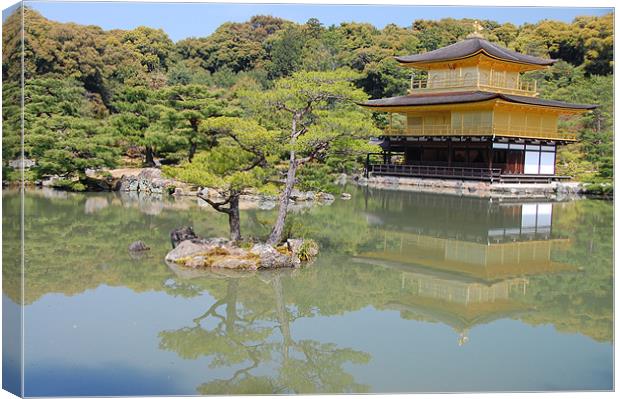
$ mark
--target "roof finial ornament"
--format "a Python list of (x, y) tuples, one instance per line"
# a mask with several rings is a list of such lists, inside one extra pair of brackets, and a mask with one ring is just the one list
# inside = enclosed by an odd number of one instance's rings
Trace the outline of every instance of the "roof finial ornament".
[(472, 25), (473, 25), (474, 29), (474, 32), (470, 33), (467, 37), (468, 38), (483, 38), (483, 35), (481, 34), (482, 30), (484, 30), (483, 26), (477, 21), (479, 20), (475, 20)]

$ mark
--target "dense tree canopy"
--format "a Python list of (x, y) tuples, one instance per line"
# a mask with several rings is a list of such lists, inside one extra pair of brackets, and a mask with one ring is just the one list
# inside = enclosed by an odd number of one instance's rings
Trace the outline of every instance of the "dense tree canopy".
[(165, 129), (164, 134), (171, 134), (177, 136), (185, 145), (187, 150), (184, 158), (187, 158), (190, 162), (198, 149), (213, 146), (213, 140), (210, 135), (201, 128), (201, 123), (211, 117), (226, 115), (232, 116), (240, 114), (240, 110), (228, 104), (223, 97), (223, 91), (215, 90), (204, 85), (188, 84), (167, 87), (158, 94), (160, 101), (166, 108), (163, 112), (164, 125)]
[[(147, 162), (177, 163), (213, 146), (212, 137), (199, 128), (201, 121), (218, 116), (248, 117), (248, 108), (239, 108), (240, 97), (234, 94), (245, 86), (260, 90), (271, 89), (277, 80), (304, 71), (337, 71), (343, 68), (358, 72), (354, 84), (372, 98), (406, 94), (411, 71), (399, 66), (391, 57), (433, 50), (461, 40), (474, 30), (470, 19), (415, 20), (405, 27), (389, 24), (381, 30), (367, 23), (349, 22), (328, 26), (313, 18), (302, 25), (271, 16), (255, 16), (243, 23), (225, 23), (209, 36), (188, 38), (175, 43), (161, 30), (145, 27), (128, 30), (103, 31), (100, 27), (54, 22), (25, 7), (24, 74), (28, 91), (44, 82), (57, 79), (56, 87), (32, 97), (26, 95), (26, 129), (30, 117), (42, 119), (36, 123), (59, 127), (50, 115), (95, 119), (82, 125), (101, 126), (88, 134), (107, 136), (102, 142), (113, 143), (117, 151), (116, 162), (122, 165), (136, 147)], [(605, 181), (611, 179), (613, 139), (612, 128), (613, 13), (598, 17), (582, 16), (569, 23), (549, 20), (519, 26), (487, 20), (481, 21), (486, 39), (523, 53), (559, 59), (558, 64), (546, 71), (529, 73), (527, 79), (537, 79), (543, 97), (573, 102), (601, 104), (600, 108), (563, 127), (580, 134), (581, 143), (566, 147), (560, 155), (559, 171), (583, 180)], [(20, 151), (19, 84), (21, 76), (21, 14), (18, 10), (3, 22), (3, 79), (5, 83), (3, 154), (5, 163), (17, 157)], [(28, 175), (33, 178), (52, 171), (41, 168)], [(82, 156), (83, 152), (65, 148), (53, 148)], [(26, 136), (26, 155), (31, 157), (29, 140)], [(378, 113), (373, 122), (380, 127), (382, 118)], [(54, 147), (64, 144), (63, 140), (54, 140)]]
[(281, 19), (268, 16), (254, 16), (246, 23), (224, 23), (211, 35), (205, 38), (191, 38), (180, 41), (177, 45), (179, 54), (185, 59), (192, 59), (193, 63), (213, 73), (223, 68), (227, 68), (235, 72), (248, 71), (262, 65), (266, 61), (267, 54), (262, 44), (265, 40), (292, 23)]

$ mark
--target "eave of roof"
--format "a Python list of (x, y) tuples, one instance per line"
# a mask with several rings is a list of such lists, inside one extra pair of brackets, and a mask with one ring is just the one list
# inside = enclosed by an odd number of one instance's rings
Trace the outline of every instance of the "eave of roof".
[(466, 103), (474, 103), (496, 99), (500, 99), (509, 102), (521, 104), (577, 110), (591, 110), (597, 108), (597, 105), (591, 104), (576, 104), (525, 96), (512, 95), (499, 93), (479, 91), (473, 91), (471, 92), (435, 93), (431, 94), (415, 95), (410, 95), (370, 100), (364, 103), (359, 103), (360, 106), (381, 108), (382, 107), (409, 107), (435, 105), (440, 105)]
[(469, 38), (467, 39), (439, 49), (423, 53), (406, 56), (398, 56), (394, 58), (399, 62), (405, 64), (422, 64), (454, 60), (466, 58), (482, 53), (490, 57), (509, 62), (524, 64), (543, 66), (550, 66), (558, 60), (552, 59), (548, 59), (522, 54), (515, 51), (504, 48), (480, 38)]

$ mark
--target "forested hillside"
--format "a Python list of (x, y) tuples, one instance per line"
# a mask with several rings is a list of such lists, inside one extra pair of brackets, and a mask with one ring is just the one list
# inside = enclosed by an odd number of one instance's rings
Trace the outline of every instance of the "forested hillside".
[[(389, 25), (382, 29), (363, 23), (346, 23), (336, 26), (325, 26), (315, 19), (299, 24), (270, 16), (256, 16), (243, 23), (224, 23), (210, 36), (185, 39), (175, 43), (161, 30), (144, 27), (134, 29), (105, 31), (98, 27), (50, 21), (32, 9), (25, 9), (25, 156), (38, 162), (26, 175), (31, 179), (53, 174), (75, 179), (81, 177), (87, 168), (112, 167), (158, 160), (170, 164), (192, 159), (195, 153), (213, 146), (212, 137), (201, 129), (203, 120), (216, 116), (246, 116), (242, 93), (249, 89), (270, 89), (276, 80), (302, 70), (315, 71), (350, 69), (358, 73), (355, 84), (373, 98), (406, 94), (410, 71), (397, 65), (392, 56), (430, 51), (465, 38), (473, 29), (472, 20), (443, 19), (439, 21), (413, 20), (410, 27)], [(566, 123), (566, 128), (580, 133), (581, 142), (568, 147), (560, 154), (559, 171), (589, 181), (611, 181), (613, 170), (613, 14), (600, 17), (580, 17), (569, 23), (544, 20), (535, 24), (514, 25), (482, 20), (483, 35), (489, 40), (526, 54), (560, 59), (549, 71), (530, 73), (529, 78), (537, 80), (543, 97), (574, 102), (600, 104), (600, 108), (576, 121)], [(19, 156), (19, 81), (21, 72), (20, 15), (19, 10), (3, 24), (3, 179), (14, 179), (17, 174), (6, 165)], [(351, 163), (335, 164), (330, 172), (350, 171)], [(380, 128), (383, 118), (377, 115), (373, 120)]]

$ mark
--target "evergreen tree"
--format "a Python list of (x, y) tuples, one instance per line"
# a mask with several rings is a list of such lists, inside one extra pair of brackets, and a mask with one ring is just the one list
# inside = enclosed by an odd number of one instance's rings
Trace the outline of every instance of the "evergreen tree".
[(212, 147), (214, 143), (214, 137), (200, 129), (202, 122), (209, 118), (224, 115), (232, 116), (240, 114), (240, 110), (233, 107), (223, 98), (224, 92), (202, 85), (182, 85), (165, 88), (157, 95), (166, 108), (163, 112), (162, 117), (165, 125), (169, 127), (169, 133), (180, 137), (186, 149), (187, 160), (191, 162), (197, 150)]
[(155, 166), (155, 152), (158, 145), (165, 144), (167, 137), (161, 134), (160, 125), (157, 125), (160, 115), (161, 108), (156, 107), (157, 101), (154, 91), (146, 87), (125, 87), (123, 90), (118, 92), (115, 96), (112, 103), (116, 114), (111, 117), (110, 124), (116, 131), (122, 144), (126, 146), (132, 145), (141, 147), (144, 151), (145, 158), (144, 163), (147, 166)]
[(367, 97), (364, 92), (354, 87), (352, 81), (360, 75), (348, 70), (338, 70), (331, 72), (297, 72), (289, 78), (283, 78), (276, 82), (274, 89), (264, 92), (250, 92), (246, 93), (256, 117), (260, 118), (265, 125), (278, 129), (278, 140), (285, 150), (287, 161), (284, 188), (281, 195), (278, 216), (268, 241), (272, 245), (277, 244), (281, 241), (288, 209), (289, 198), (295, 184), (298, 169), (311, 162), (323, 162), (332, 157), (341, 157), (354, 156), (358, 150), (367, 151), (366, 143), (369, 137), (378, 133), (372, 126), (371, 117), (354, 102), (364, 101)]
[(216, 210), (228, 215), (231, 241), (241, 240), (239, 202), (240, 196), (252, 192), (263, 192), (270, 193), (274, 191), (273, 185), (268, 181), (272, 172), (270, 166), (273, 162), (274, 142), (274, 132), (267, 130), (251, 120), (232, 117), (218, 117), (203, 121), (200, 128), (215, 132), (219, 137), (217, 145), (206, 151), (200, 152), (190, 161), (186, 161), (179, 166), (165, 168), (166, 173), (180, 180), (198, 185), (216, 191), (217, 198), (202, 193), (198, 195)]

